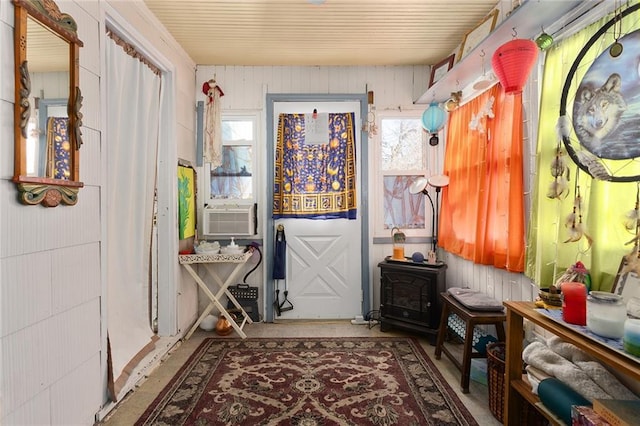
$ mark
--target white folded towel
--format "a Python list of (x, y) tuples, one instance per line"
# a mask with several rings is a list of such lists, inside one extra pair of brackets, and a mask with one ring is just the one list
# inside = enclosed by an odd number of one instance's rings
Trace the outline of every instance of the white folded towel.
[[(528, 364), (558, 379), (589, 400), (600, 399), (636, 399), (638, 398), (601, 365), (594, 361), (581, 361), (574, 363), (555, 352), (541, 342), (533, 342), (526, 347), (523, 352), (523, 360)], [(562, 350), (566, 351), (571, 349), (563, 346)], [(583, 355), (576, 354), (579, 359)]]

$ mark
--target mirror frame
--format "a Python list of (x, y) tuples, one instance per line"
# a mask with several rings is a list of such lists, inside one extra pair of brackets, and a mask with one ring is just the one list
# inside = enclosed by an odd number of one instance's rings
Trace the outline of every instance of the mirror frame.
[[(85, 185), (79, 181), (79, 149), (82, 144), (82, 113), (80, 112), (83, 100), (79, 86), (79, 50), (84, 44), (78, 39), (76, 22), (69, 14), (61, 13), (54, 0), (12, 0), (15, 9), (14, 36), (15, 82), (14, 125), (14, 175), (12, 180), (17, 184), (19, 199), (23, 204), (32, 205), (41, 204), (46, 207), (57, 207), (60, 203), (74, 206), (77, 202), (79, 189)], [(69, 44), (69, 94), (67, 107), (68, 117), (69, 141), (71, 145), (70, 162), (70, 179), (66, 180), (35, 176), (27, 176), (27, 128), (31, 112), (29, 97), (31, 92), (31, 84), (27, 61), (27, 17), (32, 18)]]

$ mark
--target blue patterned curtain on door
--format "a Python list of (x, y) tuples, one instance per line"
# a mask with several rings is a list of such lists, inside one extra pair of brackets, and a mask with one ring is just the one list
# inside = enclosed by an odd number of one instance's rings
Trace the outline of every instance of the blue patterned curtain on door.
[(326, 143), (305, 143), (305, 114), (280, 114), (275, 154), (273, 218), (304, 218), (313, 219), (356, 218), (356, 157), (355, 146), (354, 113), (329, 113)]

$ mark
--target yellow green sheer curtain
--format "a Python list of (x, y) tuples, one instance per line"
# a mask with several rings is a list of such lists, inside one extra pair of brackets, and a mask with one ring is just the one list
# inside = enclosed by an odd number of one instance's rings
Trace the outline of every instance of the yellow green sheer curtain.
[(448, 251), (476, 263), (522, 273), (524, 265), (524, 220), (522, 134), (522, 94), (506, 95), (499, 84), (450, 113), (444, 165), (444, 173), (450, 177), (449, 186), (443, 189), (442, 208), (439, 226), (439, 244)]
[[(618, 183), (595, 180), (577, 168), (574, 162), (565, 154), (566, 163), (570, 169), (567, 198), (551, 199), (546, 195), (552, 182), (551, 167), (558, 144), (556, 125), (559, 115), (561, 94), (566, 77), (578, 53), (596, 31), (613, 17), (610, 15), (553, 46), (546, 54), (543, 77), (537, 147), (536, 171), (527, 239), (525, 274), (531, 278), (542, 288), (549, 287), (569, 266), (581, 260), (591, 272), (593, 290), (611, 290), (615, 276), (623, 256), (631, 251), (633, 245), (624, 245), (635, 236), (623, 226), (625, 213), (634, 208), (637, 187), (637, 183)], [(590, 247), (586, 236), (575, 242), (565, 242), (569, 237), (569, 228), (565, 226), (566, 219), (573, 210), (576, 186), (578, 186), (583, 200), (582, 219), (588, 233), (594, 240)], [(578, 67), (570, 93), (575, 93), (579, 83), (593, 61), (601, 52), (595, 48), (589, 51)], [(622, 20), (622, 35), (638, 29), (637, 18)], [(609, 32), (598, 39), (599, 45), (608, 46), (615, 41), (613, 33)], [(568, 103), (567, 112), (572, 109)]]

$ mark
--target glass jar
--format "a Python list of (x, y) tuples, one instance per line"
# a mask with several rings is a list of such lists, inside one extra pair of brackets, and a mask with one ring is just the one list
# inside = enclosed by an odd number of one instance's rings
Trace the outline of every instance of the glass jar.
[(622, 338), (624, 333), (624, 324), (627, 318), (627, 310), (623, 298), (617, 294), (598, 291), (592, 291), (587, 298), (587, 328), (592, 332), (601, 336), (616, 339)]
[(396, 260), (405, 260), (404, 247), (406, 239), (405, 234), (400, 231), (398, 227), (393, 227), (391, 232), (392, 236), (393, 244), (393, 253), (392, 258)]
[(627, 313), (630, 318), (640, 319), (640, 298), (638, 297), (632, 297), (628, 300), (627, 305)]
[(635, 356), (640, 356), (640, 319), (634, 319), (630, 318), (625, 321), (624, 329), (623, 346), (625, 352), (629, 353)]

